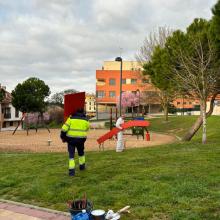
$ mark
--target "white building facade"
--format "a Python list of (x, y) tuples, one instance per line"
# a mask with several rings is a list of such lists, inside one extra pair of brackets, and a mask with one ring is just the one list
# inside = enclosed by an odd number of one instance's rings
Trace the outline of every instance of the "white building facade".
[[(5, 97), (1, 103), (0, 104), (0, 129), (1, 131), (6, 130), (14, 130), (17, 126), (21, 120), (22, 116), (22, 113), (14, 108), (11, 102), (12, 98), (11, 99), (11, 94), (5, 90), (5, 88), (6, 87), (2, 87), (5, 91)], [(20, 125), (18, 129), (21, 129), (22, 127), (22, 125)]]

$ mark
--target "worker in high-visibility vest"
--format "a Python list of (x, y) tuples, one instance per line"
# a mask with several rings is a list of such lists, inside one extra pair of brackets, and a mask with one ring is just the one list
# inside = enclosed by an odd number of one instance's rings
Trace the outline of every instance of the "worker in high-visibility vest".
[(79, 158), (79, 166), (80, 170), (84, 170), (85, 168), (85, 164), (84, 143), (85, 143), (87, 136), (87, 132), (89, 129), (89, 123), (84, 113), (84, 109), (78, 109), (76, 113), (70, 116), (63, 125), (62, 128), (60, 136), (63, 142), (67, 142), (68, 149), (69, 155), (69, 176), (74, 176), (75, 174), (75, 163), (74, 159), (75, 149), (76, 147), (78, 152)]

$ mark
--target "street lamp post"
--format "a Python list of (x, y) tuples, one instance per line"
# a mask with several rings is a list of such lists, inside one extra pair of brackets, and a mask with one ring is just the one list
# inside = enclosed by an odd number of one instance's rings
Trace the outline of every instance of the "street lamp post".
[(122, 58), (121, 57), (117, 57), (116, 56), (115, 61), (120, 62), (120, 87), (119, 102), (119, 114), (121, 117), (121, 106), (122, 92)]

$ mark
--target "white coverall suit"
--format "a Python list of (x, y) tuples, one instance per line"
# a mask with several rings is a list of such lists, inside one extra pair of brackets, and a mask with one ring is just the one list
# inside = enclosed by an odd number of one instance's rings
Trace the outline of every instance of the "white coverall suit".
[[(124, 144), (123, 135), (123, 131), (121, 131), (117, 133), (117, 141), (116, 152), (122, 152), (124, 149)], [(120, 129), (122, 129), (121, 125), (125, 122), (124, 121), (122, 117), (119, 117), (116, 123), (116, 127)]]

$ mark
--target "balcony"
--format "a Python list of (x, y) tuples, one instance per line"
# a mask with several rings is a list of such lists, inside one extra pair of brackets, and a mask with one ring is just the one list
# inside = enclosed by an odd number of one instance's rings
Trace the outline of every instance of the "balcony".
[(103, 97), (99, 97), (96, 99), (97, 103), (116, 103), (116, 97), (109, 97), (105, 96)]
[(11, 113), (5, 113), (4, 116), (5, 119), (10, 119), (11, 117)]

